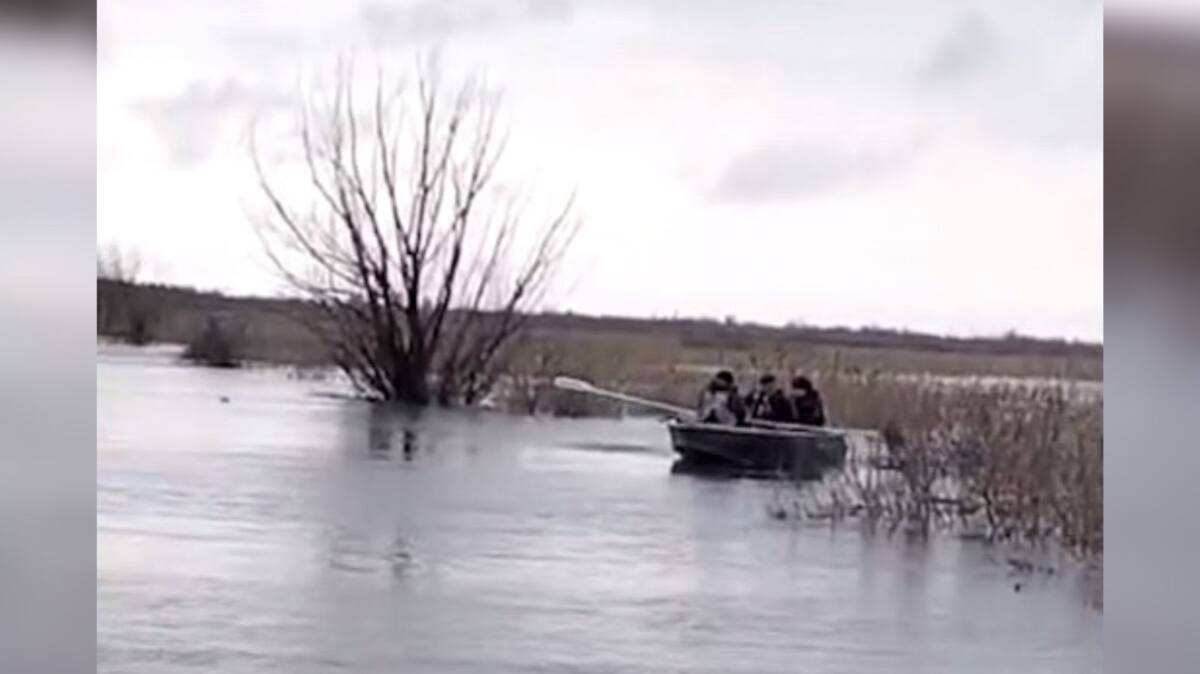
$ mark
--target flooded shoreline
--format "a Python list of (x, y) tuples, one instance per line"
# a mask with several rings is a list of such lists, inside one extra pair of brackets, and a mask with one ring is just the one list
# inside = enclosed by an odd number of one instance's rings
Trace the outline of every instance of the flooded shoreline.
[(97, 368), (98, 651), (100, 672), (622, 671), (637, 672), (903, 671), (1089, 672), (1101, 669), (1101, 616), (1081, 602), (1068, 578), (1033, 576), (1015, 593), (1009, 569), (980, 546), (941, 538), (926, 544), (774, 521), (764, 513), (771, 485), (744, 480), (715, 480), (669, 474), (672, 458), (665, 430), (652, 419), (540, 420), (492, 413), (412, 413), (312, 395), (329, 386), (266, 372), (214, 371), (177, 365), (166, 355), (143, 356), (101, 352)]

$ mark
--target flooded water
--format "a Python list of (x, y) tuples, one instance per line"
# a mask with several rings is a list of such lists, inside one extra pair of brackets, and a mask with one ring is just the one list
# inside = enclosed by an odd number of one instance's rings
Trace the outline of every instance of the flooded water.
[(645, 672), (1093, 672), (1101, 670), (1101, 619), (1064, 575), (1016, 580), (979, 545), (949, 540), (923, 545), (777, 522), (764, 514), (771, 487), (765, 483), (671, 475), (666, 431), (653, 420), (550, 421), (477, 413), (413, 414), (315, 395), (330, 385), (290, 380), (278, 373), (212, 371), (175, 365), (168, 354), (105, 348), (97, 367), (98, 657), (101, 672)]

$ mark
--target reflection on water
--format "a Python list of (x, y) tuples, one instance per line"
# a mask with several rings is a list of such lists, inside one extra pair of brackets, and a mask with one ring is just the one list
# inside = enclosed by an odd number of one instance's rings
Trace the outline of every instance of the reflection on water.
[(1084, 672), (1100, 670), (1100, 616), (1086, 608), (1062, 575), (1029, 577), (1015, 594), (1007, 567), (978, 546), (948, 542), (922, 546), (789, 526), (764, 515), (770, 485), (742, 480), (711, 480), (670, 474), (671, 457), (664, 428), (652, 421), (549, 421), (475, 413), (418, 413), (310, 395), (315, 385), (265, 373), (222, 372), (174, 366), (165, 359), (129, 358), (103, 353), (98, 366), (98, 656), (104, 672), (504, 672), (527, 671), (725, 672), (819, 671), (828, 672)]
[(413, 428), (415, 424), (415, 415), (411, 410), (391, 408), (384, 406), (373, 406), (368, 411), (368, 457), (374, 460), (385, 461), (392, 459), (395, 445), (399, 445), (402, 459), (410, 462), (417, 450), (417, 434)]

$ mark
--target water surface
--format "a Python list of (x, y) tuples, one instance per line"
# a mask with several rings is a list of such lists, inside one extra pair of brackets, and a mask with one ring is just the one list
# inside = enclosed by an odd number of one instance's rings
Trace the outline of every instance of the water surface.
[(104, 348), (97, 365), (98, 657), (101, 672), (662, 672), (1092, 672), (1101, 670), (1101, 620), (1066, 577), (1028, 578), (1018, 593), (1006, 567), (979, 545), (948, 541), (925, 546), (779, 522), (764, 515), (772, 487), (759, 482), (671, 475), (666, 431), (653, 420), (541, 421), (486, 413), (408, 413), (316, 396), (330, 384), (293, 381), (276, 372), (227, 372), (178, 366), (167, 353)]

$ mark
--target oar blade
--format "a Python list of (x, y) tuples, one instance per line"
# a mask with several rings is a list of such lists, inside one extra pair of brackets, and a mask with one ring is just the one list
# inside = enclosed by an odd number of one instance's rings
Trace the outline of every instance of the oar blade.
[(556, 376), (553, 380), (554, 387), (566, 390), (585, 392), (589, 392), (594, 390), (594, 386), (588, 382), (576, 378), (564, 376)]

